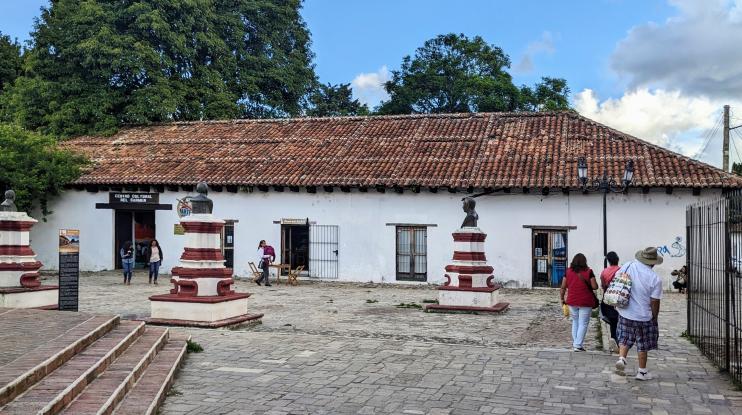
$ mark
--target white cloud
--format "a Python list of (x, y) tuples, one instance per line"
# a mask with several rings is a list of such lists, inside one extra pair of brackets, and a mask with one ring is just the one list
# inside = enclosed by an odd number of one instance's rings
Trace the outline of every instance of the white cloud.
[[(680, 91), (652, 90), (642, 88), (625, 93), (621, 98), (600, 101), (593, 90), (586, 89), (576, 94), (573, 103), (575, 109), (581, 114), (594, 120), (652, 143), (660, 145), (689, 156), (694, 155), (701, 147), (704, 137), (714, 126), (718, 119), (723, 103), (709, 98), (683, 95)], [(717, 131), (711, 146), (703, 155), (702, 159), (715, 164), (720, 160), (719, 152), (721, 131)], [(738, 140), (737, 145), (742, 145)]]
[(546, 31), (542, 33), (540, 40), (529, 43), (529, 44), (518, 62), (514, 67), (514, 72), (516, 73), (523, 74), (531, 72), (534, 68), (533, 59), (535, 55), (543, 53), (551, 54), (555, 52), (554, 37), (550, 32)]
[(649, 23), (633, 27), (624, 39), (619, 42), (611, 59), (611, 68), (627, 80), (632, 88), (649, 87), (679, 90), (688, 94), (698, 94), (714, 97), (739, 97), (742, 93), (742, 54), (739, 49), (742, 44), (742, 1), (714, 0), (671, 0), (670, 3), (678, 9), (679, 13), (661, 24)]
[(373, 107), (389, 97), (384, 88), (384, 83), (391, 79), (391, 74), (386, 65), (384, 65), (375, 72), (367, 73), (362, 73), (358, 75), (352, 80), (351, 85), (355, 97), (361, 102)]

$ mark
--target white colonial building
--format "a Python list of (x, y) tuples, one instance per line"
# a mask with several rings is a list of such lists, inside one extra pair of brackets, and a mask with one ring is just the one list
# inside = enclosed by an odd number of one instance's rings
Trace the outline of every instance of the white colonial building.
[(90, 271), (118, 268), (118, 248), (129, 239), (141, 247), (156, 236), (164, 251), (163, 273), (177, 264), (185, 242), (177, 224), (198, 181), (209, 182), (215, 217), (228, 220), (222, 243), (227, 261), (237, 276), (247, 276), (259, 241), (264, 238), (275, 248), (281, 263), (305, 267), (307, 277), (369, 282), (441, 282), (453, 248), (451, 233), (462, 224), (461, 198), (486, 193), (476, 198), (480, 229), (487, 233), (486, 255), (494, 270), (495, 280), (514, 287), (556, 286), (574, 253), (586, 253), (590, 266), (599, 271), (603, 264), (603, 195), (599, 192), (582, 193), (576, 161), (585, 156), (591, 178), (604, 172), (620, 181), (628, 160), (633, 160), (634, 174), (627, 192), (607, 195), (607, 246), (626, 261), (644, 246), (659, 246), (666, 260), (657, 270), (665, 276), (685, 263), (685, 212), (687, 204), (742, 186), (742, 181), (731, 174), (622, 133), (572, 113), (500, 113), (195, 122), (128, 128), (110, 137), (81, 137), (63, 143), (67, 148), (87, 154), (95, 164), (50, 206), (54, 213), (32, 230), (32, 245), (47, 269), (57, 268), (58, 229), (80, 229), (80, 269)]

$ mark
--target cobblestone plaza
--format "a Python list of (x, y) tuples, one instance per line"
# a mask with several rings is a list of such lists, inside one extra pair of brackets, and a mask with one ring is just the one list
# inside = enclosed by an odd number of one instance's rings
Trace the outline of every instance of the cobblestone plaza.
[[(236, 329), (187, 329), (205, 351), (189, 355), (160, 413), (171, 414), (472, 414), (476, 413), (513, 414), (527, 413), (542, 414), (601, 413), (612, 414), (723, 414), (742, 413), (742, 394), (685, 339), (685, 296), (667, 294), (660, 317), (660, 351), (650, 353), (649, 367), (656, 379), (642, 383), (633, 378), (636, 360), (631, 356), (625, 375), (614, 372), (615, 358), (602, 350), (597, 339), (595, 318), (591, 323), (586, 353), (571, 352), (570, 322), (561, 315), (557, 290), (505, 290), (501, 296), (512, 305), (507, 313), (495, 315), (439, 314), (421, 312), (419, 307), (436, 298), (436, 292), (429, 287), (326, 283), (302, 281), (299, 286), (276, 285), (268, 289), (241, 280), (235, 289), (254, 293), (249, 302), (251, 312), (265, 313), (262, 324)], [(82, 275), (80, 311), (120, 314), (126, 318), (149, 316), (149, 295), (165, 292), (170, 284), (148, 285), (144, 274), (135, 274), (131, 286), (123, 286), (117, 273)]]

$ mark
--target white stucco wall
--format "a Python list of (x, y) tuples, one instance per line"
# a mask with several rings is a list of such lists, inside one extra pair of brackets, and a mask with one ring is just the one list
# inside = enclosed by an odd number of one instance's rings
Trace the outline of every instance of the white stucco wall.
[[(349, 281), (395, 282), (395, 228), (386, 223), (433, 224), (438, 226), (428, 228), (428, 282), (442, 282), (445, 265), (450, 262), (453, 249), (451, 232), (459, 227), (464, 216), (461, 207), (462, 194), (438, 193), (415, 193), (339, 192), (310, 194), (303, 192), (210, 192), (216, 218), (239, 220), (235, 227), (235, 274), (243, 276), (249, 274), (247, 262), (253, 261), (257, 242), (266, 238), (280, 256), (280, 225), (273, 222), (286, 218), (308, 218), (317, 225), (339, 225), (339, 279)], [(557, 192), (546, 196), (535, 194), (499, 194), (477, 198), (479, 227), (488, 234), (486, 253), (497, 280), (521, 287), (530, 287), (532, 278), (531, 231), (523, 225), (558, 226), (576, 226), (568, 235), (568, 257), (582, 251), (597, 274), (602, 267), (602, 195), (573, 193), (567, 195)], [(719, 195), (718, 191), (704, 190), (701, 196), (692, 196), (690, 191), (676, 190), (671, 196), (659, 189), (646, 194), (637, 191), (626, 195), (608, 195), (608, 249), (616, 251), (623, 261), (633, 258), (635, 250), (651, 245), (666, 246), (665, 262), (656, 269), (670, 283), (669, 272), (685, 263), (685, 255), (672, 246), (678, 237), (685, 246), (685, 207), (699, 199)], [(95, 209), (95, 203), (108, 203), (108, 192), (68, 191), (51, 203), (53, 214), (31, 231), (32, 245), (46, 269), (57, 269), (58, 229), (63, 228), (79, 229), (81, 233), (81, 269), (87, 272), (114, 268), (114, 210)], [(176, 264), (184, 246), (184, 237), (173, 234), (173, 226), (179, 219), (174, 211), (156, 211), (157, 237), (164, 249), (163, 272), (167, 272)], [(160, 195), (160, 203), (176, 204), (187, 192), (165, 192)]]

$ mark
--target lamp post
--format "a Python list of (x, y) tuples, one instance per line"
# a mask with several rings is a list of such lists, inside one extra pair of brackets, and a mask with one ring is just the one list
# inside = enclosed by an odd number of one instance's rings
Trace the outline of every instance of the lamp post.
[(577, 166), (578, 170), (578, 176), (583, 193), (594, 192), (602, 192), (603, 196), (603, 239), (604, 267), (607, 266), (607, 214), (606, 201), (608, 193), (622, 193), (626, 191), (633, 180), (634, 164), (633, 160), (628, 160), (625, 169), (620, 186), (614, 178), (608, 176), (607, 169), (604, 169), (602, 177), (594, 177), (591, 182), (588, 177), (588, 167), (586, 157), (579, 157)]

